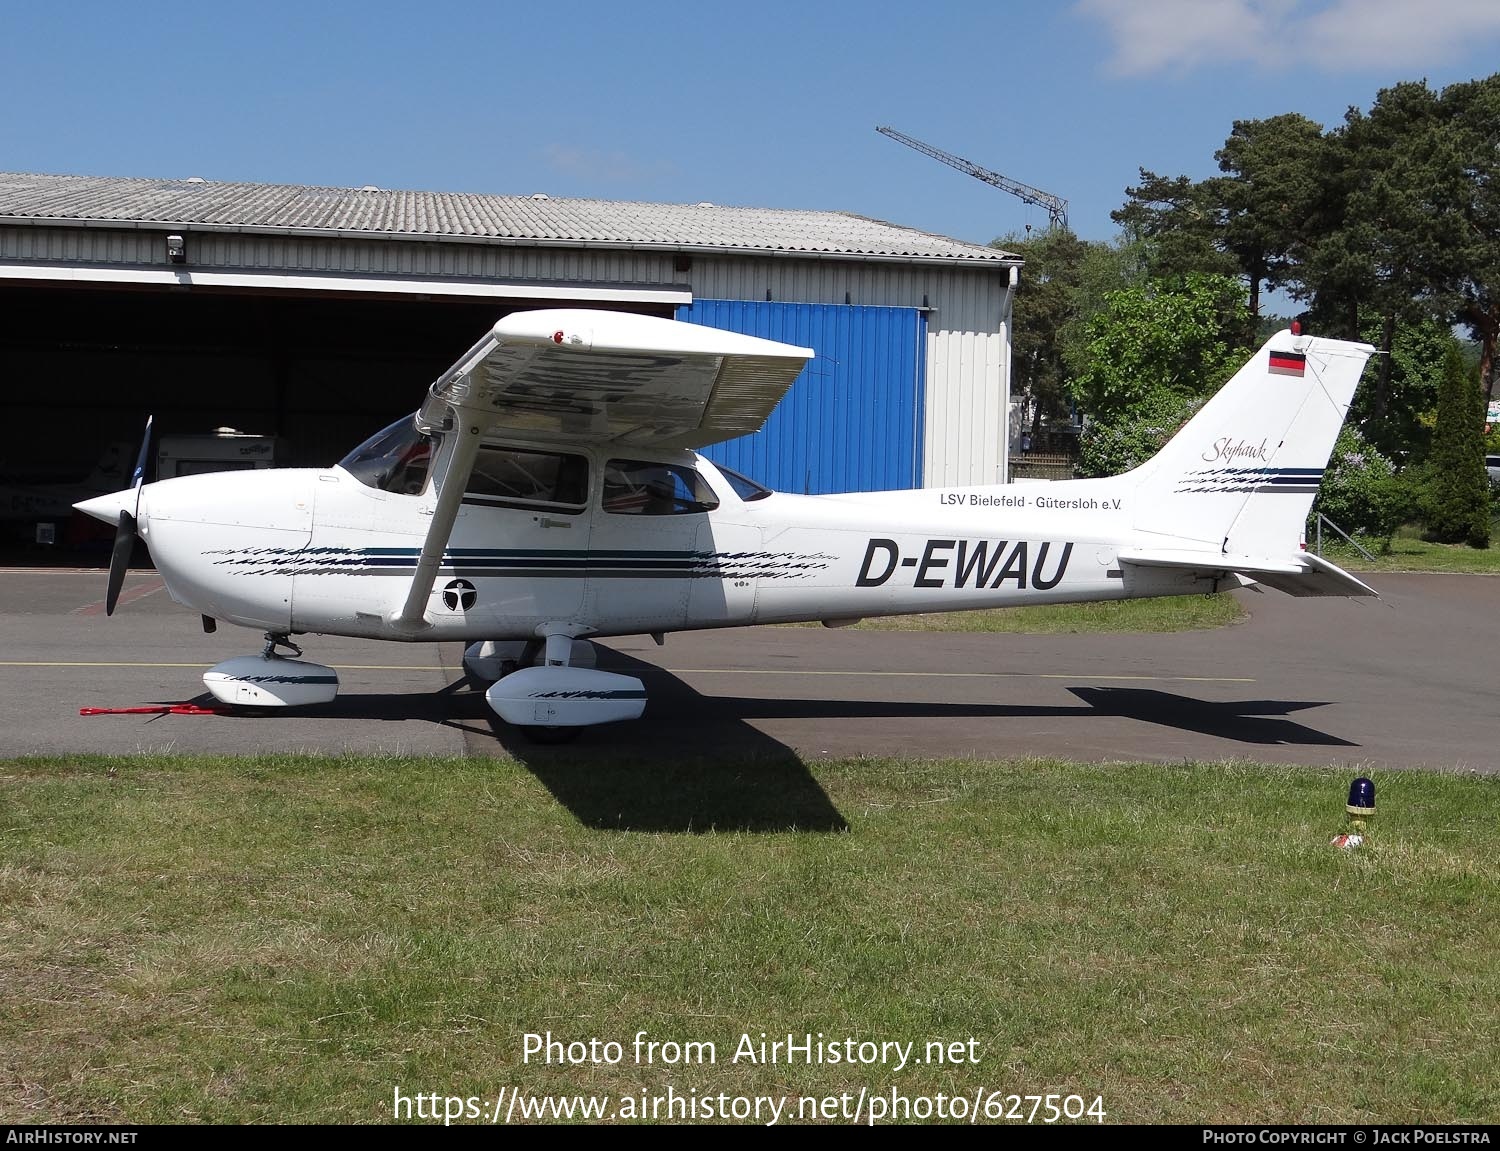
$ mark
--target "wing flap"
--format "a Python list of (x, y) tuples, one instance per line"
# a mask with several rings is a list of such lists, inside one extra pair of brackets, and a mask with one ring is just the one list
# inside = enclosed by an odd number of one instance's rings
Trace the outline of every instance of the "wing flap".
[(1292, 559), (1275, 561), (1259, 557), (1188, 551), (1139, 549), (1121, 551), (1119, 562), (1138, 566), (1197, 571), (1209, 575), (1228, 573), (1240, 575), (1293, 596), (1302, 597), (1337, 596), (1354, 597), (1379, 596), (1374, 589), (1324, 558), (1310, 553), (1300, 553)]

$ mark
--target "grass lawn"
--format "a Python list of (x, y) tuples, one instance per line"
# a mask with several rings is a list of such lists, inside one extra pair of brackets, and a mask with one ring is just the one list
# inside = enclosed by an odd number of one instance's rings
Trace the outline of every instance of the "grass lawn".
[[(394, 1091), (494, 1098), (501, 1089), (639, 1097), (643, 1090), (818, 1097), (846, 1092), (1071, 1094), (1101, 1100), (1109, 1121), (1494, 1122), (1500, 1119), (1500, 830), (1495, 779), (1424, 773), (1381, 774), (1372, 846), (1353, 853), (1330, 848), (1353, 772), (1236, 765), (1080, 766), (1052, 762), (896, 761), (629, 762), (585, 772), (560, 752), (518, 761), (338, 758), (31, 760), (0, 764), (0, 1122), (379, 1121), (391, 1118)], [(731, 1062), (742, 1035), (884, 1042), (957, 1043), (978, 1061), (895, 1066)], [(620, 1041), (621, 1062), (561, 1066), (522, 1061), (525, 1034), (550, 1032), (563, 1041)], [(656, 1041), (714, 1043), (717, 1062), (692, 1066), (636, 1063), (630, 1043), (640, 1030)], [(693, 832), (663, 832), (697, 811)]]
[(1167, 632), (1213, 628), (1240, 621), (1246, 614), (1231, 594), (1213, 594), (1091, 603), (1032, 606), (961, 612), (869, 618), (854, 626), (867, 630), (993, 632), (1003, 633), (1062, 634), (1120, 632)]
[(1342, 541), (1328, 533), (1324, 536), (1324, 554), (1334, 562), (1352, 571), (1421, 571), (1463, 573), (1500, 573), (1500, 527), (1492, 534), (1492, 546), (1486, 549), (1475, 549), (1463, 544), (1442, 544), (1423, 541), (1415, 529), (1401, 529), (1391, 543), (1389, 552), (1379, 551), (1377, 543), (1366, 543), (1365, 547), (1374, 557), (1373, 561), (1361, 555)]

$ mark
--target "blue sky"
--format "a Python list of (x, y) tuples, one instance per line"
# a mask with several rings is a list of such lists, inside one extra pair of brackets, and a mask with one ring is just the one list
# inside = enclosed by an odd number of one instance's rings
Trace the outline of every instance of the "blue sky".
[(1070, 0), (1066, 2), (715, 2), (385, 3), (11, 3), (0, 29), (0, 170), (359, 186), (845, 210), (982, 243), (1005, 233), (1047, 226), (1046, 213), (876, 134), (882, 123), (1069, 200), (1074, 230), (1094, 240), (1115, 234), (1109, 216), (1140, 168), (1206, 177), (1234, 120), (1299, 112), (1332, 126), (1351, 104), (1367, 107), (1382, 86), (1424, 78), (1435, 87), (1500, 71), (1500, 0)]

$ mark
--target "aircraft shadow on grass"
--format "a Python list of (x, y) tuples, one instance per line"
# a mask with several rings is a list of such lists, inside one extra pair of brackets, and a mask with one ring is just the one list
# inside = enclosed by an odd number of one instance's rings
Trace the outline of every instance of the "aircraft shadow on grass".
[(758, 729), (752, 720), (881, 718), (915, 720), (1036, 718), (1083, 721), (1104, 716), (1126, 718), (1243, 744), (1355, 747), (1359, 745), (1288, 718), (1294, 713), (1328, 705), (1322, 702), (1267, 700), (1210, 702), (1152, 688), (1071, 687), (1077, 706), (1057, 706), (881, 700), (842, 700), (704, 695), (669, 671), (601, 646), (599, 666), (639, 677), (647, 686), (651, 701), (644, 721), (585, 731), (577, 741), (557, 746), (538, 745), (524, 733), (499, 721), (484, 703), (484, 685), (461, 675), (440, 691), (424, 694), (345, 694), (326, 706), (298, 710), (303, 715), (329, 720), (420, 720), (460, 730), (472, 750), (481, 751), (492, 742), (526, 767), (581, 823), (596, 828), (665, 832), (724, 830), (837, 832), (849, 826), (796, 751)]
[[(583, 729), (576, 741), (549, 747), (497, 718), (484, 701), (487, 685), (460, 672), (455, 680), (434, 693), (344, 693), (329, 704), (295, 709), (298, 716), (326, 721), (425, 721), (463, 732), (470, 753), (500, 750), (522, 763), (583, 825), (600, 829), (663, 832), (754, 831), (840, 832), (850, 826), (796, 752), (733, 714), (733, 708), (714, 707), (706, 722), (697, 714), (718, 700), (700, 695), (679, 679), (648, 664), (600, 648), (600, 665), (650, 676), (651, 703), (646, 721)], [(205, 694), (193, 702), (209, 705), (214, 701)], [(652, 723), (650, 716), (665, 717), (665, 723)], [(270, 723), (275, 713), (255, 718)]]

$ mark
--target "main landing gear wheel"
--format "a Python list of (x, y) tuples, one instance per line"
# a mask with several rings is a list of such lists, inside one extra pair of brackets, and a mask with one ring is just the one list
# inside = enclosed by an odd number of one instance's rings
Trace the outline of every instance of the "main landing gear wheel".
[[(487, 704), (503, 721), (521, 729), (531, 741), (544, 744), (565, 743), (575, 738), (582, 727), (639, 718), (646, 704), (645, 686), (637, 678), (570, 664), (574, 646), (580, 643), (561, 623), (547, 632), (542, 666), (522, 666), (495, 681), (484, 694)], [(523, 659), (533, 654), (535, 643), (528, 643), (514, 654)], [(584, 641), (584, 652), (592, 654), (592, 647)]]
[(518, 658), (502, 660), (500, 666), (502, 678), (522, 668), (534, 666), (543, 652), (544, 646), (543, 642), (539, 640), (530, 640), (526, 644)]

